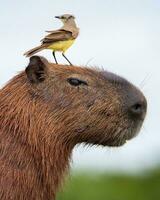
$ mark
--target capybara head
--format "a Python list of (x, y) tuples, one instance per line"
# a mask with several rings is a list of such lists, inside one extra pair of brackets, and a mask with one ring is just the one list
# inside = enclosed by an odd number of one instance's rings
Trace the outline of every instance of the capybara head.
[[(54, 128), (56, 125), (56, 137), (63, 139), (66, 143), (75, 145), (83, 142), (89, 144), (93, 144), (107, 146), (119, 146), (123, 144), (128, 140), (132, 138), (139, 132), (145, 117), (147, 106), (146, 99), (140, 91), (128, 81), (116, 75), (106, 71), (81, 67), (56, 65), (48, 62), (45, 58), (37, 56), (32, 56), (30, 60), (28, 67), (26, 68), (26, 72), (30, 86), (29, 88), (29, 92), (32, 98), (36, 101), (42, 102), (42, 105), (47, 105), (46, 116), (45, 120), (47, 124), (51, 124), (53, 121)], [(50, 133), (52, 136), (52, 131)]]

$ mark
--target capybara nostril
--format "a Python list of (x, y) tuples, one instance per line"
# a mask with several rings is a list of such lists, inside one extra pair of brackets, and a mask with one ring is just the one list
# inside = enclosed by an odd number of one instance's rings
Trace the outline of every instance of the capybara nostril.
[(134, 103), (129, 107), (129, 111), (132, 116), (137, 118), (140, 119), (144, 119), (146, 113), (147, 107), (146, 99), (143, 97), (143, 99), (138, 101), (134, 101), (136, 102)]

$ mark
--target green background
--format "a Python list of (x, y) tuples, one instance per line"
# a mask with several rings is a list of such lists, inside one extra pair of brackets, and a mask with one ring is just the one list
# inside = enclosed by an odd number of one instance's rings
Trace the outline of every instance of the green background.
[(58, 200), (115, 200), (160, 200), (160, 168), (152, 171), (144, 173), (143, 175), (133, 175), (111, 174), (95, 174), (89, 173), (91, 174), (83, 173), (76, 173), (70, 176), (63, 187), (63, 189), (58, 195)]

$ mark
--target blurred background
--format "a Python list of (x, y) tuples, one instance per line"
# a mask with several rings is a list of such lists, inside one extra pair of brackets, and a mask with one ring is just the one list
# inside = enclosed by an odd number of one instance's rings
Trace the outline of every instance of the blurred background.
[[(59, 193), (58, 200), (90, 200), (102, 200), (106, 199), (113, 200), (130, 200), (135, 199), (139, 200), (160, 199), (160, 140), (159, 125), (160, 103), (160, 45), (160, 0), (154, 0), (88, 0), (84, 1), (80, 0), (72, 0), (68, 1), (64, 0), (30, 0), (26, 1), (16, 0), (12, 1), (6, 0), (0, 2), (0, 53), (1, 57), (0, 68), (0, 87), (3, 87), (9, 79), (27, 66), (28, 60), (22, 55), (25, 51), (39, 44), (40, 39), (45, 35), (44, 31), (59, 28), (62, 24), (53, 16), (68, 13), (73, 13), (76, 17), (77, 23), (80, 28), (80, 34), (74, 45), (65, 53), (74, 64), (79, 65), (98, 66), (125, 77), (140, 88), (144, 93), (148, 101), (148, 115), (140, 134), (134, 139), (130, 141), (122, 147), (118, 148), (86, 147), (83, 145), (79, 146), (74, 150), (73, 157), (71, 164), (71, 176), (67, 180), (64, 189)], [(45, 56), (52, 61), (53, 59), (50, 51), (46, 50), (38, 54)], [(58, 55), (58, 61), (63, 63), (64, 61), (61, 55)]]

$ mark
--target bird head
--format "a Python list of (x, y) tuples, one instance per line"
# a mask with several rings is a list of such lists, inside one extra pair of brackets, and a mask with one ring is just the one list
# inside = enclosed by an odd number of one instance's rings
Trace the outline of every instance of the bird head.
[(56, 16), (54, 17), (61, 20), (64, 24), (68, 22), (69, 21), (76, 19), (75, 18), (73, 15), (69, 14), (63, 14), (65, 15)]

